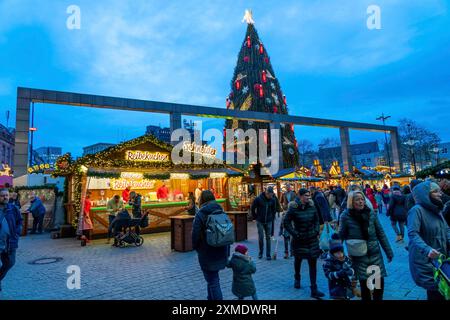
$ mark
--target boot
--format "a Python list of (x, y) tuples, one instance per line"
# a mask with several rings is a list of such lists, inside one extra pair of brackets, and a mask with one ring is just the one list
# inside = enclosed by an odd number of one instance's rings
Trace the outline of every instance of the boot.
[(289, 259), (289, 253), (287, 252), (285, 252), (284, 259)]
[(294, 288), (299, 289), (301, 288), (300, 281), (300, 277), (297, 277), (296, 275), (294, 282)]
[(313, 285), (312, 287), (311, 285), (311, 297), (316, 298), (322, 298), (326, 295), (317, 289), (317, 285)]

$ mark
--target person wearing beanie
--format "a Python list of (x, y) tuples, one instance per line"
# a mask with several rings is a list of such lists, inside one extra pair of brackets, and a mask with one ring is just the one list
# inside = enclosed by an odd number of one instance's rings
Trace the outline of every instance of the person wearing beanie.
[(300, 289), (301, 285), (301, 280), (300, 273), (302, 260), (308, 261), (311, 290), (311, 297), (316, 298), (321, 298), (326, 295), (317, 289), (317, 261), (321, 253), (319, 242), (319, 234), (320, 230), (319, 215), (313, 201), (309, 190), (303, 188), (298, 191), (298, 197), (288, 205), (288, 212), (283, 220), (284, 228), (292, 237), (292, 251), (295, 257), (294, 266), (294, 288)]
[(227, 264), (227, 267), (231, 268), (233, 272), (232, 293), (237, 296), (240, 301), (247, 297), (251, 296), (253, 300), (257, 300), (256, 289), (254, 282), (252, 278), (252, 274), (256, 272), (256, 266), (254, 262), (248, 254), (248, 249), (244, 244), (239, 244), (235, 247), (235, 251), (230, 259)]
[(442, 254), (446, 256), (450, 256), (450, 228), (446, 222), (441, 212), (444, 207), (441, 198), (441, 194), (440, 187), (434, 182), (430, 181), (426, 181), (419, 184), (413, 188), (413, 193), (416, 204), (409, 212), (407, 221), (407, 225), (409, 241), (408, 249), (409, 255), (409, 266), (412, 277), (416, 284), (426, 290), (428, 300), (437, 300), (444, 301), (445, 298), (439, 293), (437, 284), (434, 280), (434, 271), (433, 266), (430, 261), (437, 258)]
[(332, 238), (330, 241), (330, 249), (323, 265), (323, 269), (326, 277), (328, 279), (329, 293), (331, 299), (346, 300), (351, 299), (355, 295), (353, 290), (352, 279), (355, 273), (352, 267), (350, 259), (345, 255), (343, 246), (337, 234), (333, 234)]

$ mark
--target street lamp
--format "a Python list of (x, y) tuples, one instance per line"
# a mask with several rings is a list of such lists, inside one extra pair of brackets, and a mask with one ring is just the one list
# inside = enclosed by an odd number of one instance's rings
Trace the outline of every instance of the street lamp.
[(418, 141), (416, 140), (410, 139), (403, 143), (409, 146), (410, 148), (411, 157), (413, 162), (414, 168), (414, 173), (415, 175), (417, 171), (416, 169), (416, 165), (415, 156), (414, 152), (413, 147)]
[(391, 117), (392, 116), (385, 116), (383, 112), (382, 115), (379, 117), (375, 119), (383, 122), (383, 126), (385, 127), (384, 133), (385, 137), (385, 148), (387, 148), (387, 152), (388, 160), (389, 170), (390, 174), (392, 174), (391, 167), (390, 153), (389, 150), (387, 137), (385, 121)]
[(431, 152), (436, 153), (436, 165), (440, 164), (439, 163), (439, 156), (440, 148), (435, 146), (435, 147), (430, 150)]

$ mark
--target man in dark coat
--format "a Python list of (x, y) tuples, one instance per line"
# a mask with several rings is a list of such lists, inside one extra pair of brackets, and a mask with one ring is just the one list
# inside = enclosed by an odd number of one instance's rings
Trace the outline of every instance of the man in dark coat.
[(196, 214), (194, 219), (192, 233), (192, 242), (194, 250), (196, 250), (198, 255), (198, 260), (205, 279), (207, 282), (208, 300), (223, 300), (222, 292), (220, 286), (219, 271), (225, 268), (227, 264), (229, 246), (217, 247), (209, 246), (206, 240), (206, 224), (208, 216), (212, 214), (217, 214), (223, 212), (223, 208), (216, 202), (214, 196), (210, 190), (205, 190), (200, 193), (199, 203), (200, 209)]
[(442, 254), (448, 257), (450, 254), (450, 228), (441, 213), (443, 206), (441, 199), (440, 188), (436, 183), (429, 181), (425, 181), (416, 186), (413, 191), (416, 204), (410, 211), (408, 217), (409, 255), (409, 261), (410, 271), (415, 282), (419, 286), (427, 290), (427, 294), (428, 300), (444, 300), (443, 296), (439, 293), (437, 285), (434, 279), (434, 272), (433, 267), (430, 261), (437, 258)]
[(1, 252), (0, 257), (1, 262), (0, 273), (0, 291), (2, 291), (1, 282), (4, 278), (9, 270), (14, 266), (15, 262), (16, 255), (16, 251), (18, 247), (18, 243), (22, 230), (22, 224), (23, 220), (20, 212), (18, 208), (14, 205), (9, 203), (9, 193), (8, 189), (2, 189), (0, 192), (0, 215), (5, 217), (0, 222), (7, 221), (9, 229), (6, 247), (5, 251)]
[(329, 204), (322, 191), (321, 191), (314, 187), (311, 187), (310, 190), (314, 204), (319, 215), (319, 222), (321, 226), (326, 222), (330, 222), (332, 219), (330, 213), (330, 209)]
[(39, 197), (33, 192), (32, 192), (30, 196), (31, 204), (28, 210), (27, 211), (31, 213), (34, 219), (33, 220), (33, 225), (32, 229), (31, 234), (36, 234), (36, 229), (40, 235), (42, 233), (44, 217), (46, 212), (46, 210)]
[(258, 258), (261, 259), (263, 254), (264, 248), (264, 237), (266, 241), (266, 256), (267, 260), (271, 260), (271, 240), (273, 223), (275, 216), (277, 208), (277, 204), (274, 196), (274, 192), (273, 188), (269, 186), (266, 191), (260, 194), (254, 201), (251, 207), (252, 218), (257, 220), (257, 224), (259, 243), (259, 253)]
[(342, 211), (341, 208), (343, 202), (346, 197), (346, 193), (344, 189), (342, 188), (340, 184), (338, 184), (336, 188), (332, 191), (332, 193), (335, 197), (335, 201), (338, 208), (339, 213), (340, 212)]
[(293, 237), (292, 244), (292, 250), (295, 257), (294, 268), (295, 272), (294, 279), (295, 277), (294, 287), (300, 289), (300, 277), (301, 263), (303, 259), (307, 259), (309, 267), (309, 271), (311, 288), (311, 297), (320, 298), (324, 296), (324, 293), (320, 292), (317, 287), (317, 260), (321, 253), (319, 246), (319, 230), (320, 232), (319, 216), (312, 200), (309, 190), (303, 188), (299, 190), (299, 197), (289, 204), (288, 211), (283, 221), (285, 230)]
[(395, 186), (392, 189), (392, 195), (390, 199), (387, 214), (390, 218), (392, 226), (397, 236), (396, 242), (403, 241), (404, 237), (404, 227), (406, 222), (407, 216), (407, 212), (405, 204), (406, 202), (406, 197), (401, 192), (399, 187)]

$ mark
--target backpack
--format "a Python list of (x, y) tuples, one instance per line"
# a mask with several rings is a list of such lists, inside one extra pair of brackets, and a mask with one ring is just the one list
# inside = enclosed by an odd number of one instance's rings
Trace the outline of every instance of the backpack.
[(9, 225), (7, 220), (6, 219), (6, 215), (3, 213), (1, 213), (0, 216), (0, 253), (6, 251), (8, 246), (8, 241), (10, 234)]
[(208, 215), (206, 223), (206, 240), (207, 244), (213, 247), (221, 247), (233, 244), (234, 242), (234, 227), (230, 219), (226, 213), (222, 210), (217, 210)]

